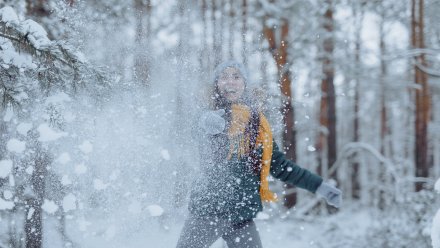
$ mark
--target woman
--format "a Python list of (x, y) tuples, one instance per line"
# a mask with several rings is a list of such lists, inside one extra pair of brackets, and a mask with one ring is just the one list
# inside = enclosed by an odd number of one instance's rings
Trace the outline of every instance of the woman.
[(268, 122), (264, 115), (259, 112), (252, 100), (247, 89), (248, 78), (246, 70), (242, 64), (232, 61), (219, 65), (215, 71), (213, 101), (213, 109), (202, 114), (198, 124), (200, 136), (201, 172), (193, 187), (191, 194), (189, 207), (190, 215), (185, 222), (177, 247), (208, 247), (221, 237), (225, 240), (229, 248), (237, 247), (262, 247), (261, 241), (253, 219), (262, 208), (262, 202), (276, 201), (276, 196), (269, 190), (267, 178), (270, 172), (273, 177), (320, 195), (324, 196), (328, 203), (338, 208), (341, 201), (341, 191), (334, 187), (324, 182), (322, 178), (300, 167), (286, 158), (272, 138), (272, 133)]

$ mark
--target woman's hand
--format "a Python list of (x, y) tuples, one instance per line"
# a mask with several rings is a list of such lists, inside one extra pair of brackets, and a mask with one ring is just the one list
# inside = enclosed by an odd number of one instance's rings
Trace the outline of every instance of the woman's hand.
[(322, 182), (320, 186), (316, 189), (316, 194), (323, 196), (328, 204), (338, 208), (340, 207), (342, 200), (342, 194), (341, 190), (340, 190), (328, 183)]
[(224, 109), (218, 109), (220, 110), (212, 111), (208, 111), (203, 114), (200, 119), (198, 124), (200, 128), (202, 128), (205, 132), (205, 133), (213, 135), (217, 134), (222, 133), (225, 128), (226, 122), (222, 116), (226, 113)]

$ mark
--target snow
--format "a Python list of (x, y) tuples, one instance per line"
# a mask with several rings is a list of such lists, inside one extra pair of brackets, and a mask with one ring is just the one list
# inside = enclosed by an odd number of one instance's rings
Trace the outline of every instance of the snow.
[(0, 178), (5, 178), (10, 174), (13, 164), (14, 163), (10, 160), (0, 160)]
[(314, 146), (310, 145), (307, 147), (307, 150), (311, 152), (316, 151), (316, 148)]
[(13, 95), (14, 100), (16, 100), (18, 102), (22, 102), (24, 100), (28, 99), (29, 97), (27, 93), (22, 91), (21, 92), (17, 92), (19, 93)]
[(76, 58), (79, 62), (86, 63), (88, 61), (85, 55), (81, 52), (76, 52), (75, 54)]
[[(35, 69), (37, 68), (36, 64), (33, 63), (32, 58), (29, 54), (17, 52), (10, 41), (5, 39), (5, 38), (0, 37), (0, 60), (1, 66), (5, 68), (9, 68), (10, 66), (14, 66), (18, 68), (26, 68)], [(15, 98), (15, 94), (13, 97)]]
[[(434, 217), (431, 229), (431, 236), (432, 244), (433, 248), (440, 248), (440, 209), (439, 209)], [(440, 177), (436, 182), (434, 188), (437, 192), (439, 195), (440, 193)]]
[[(302, 248), (325, 247), (369, 247), (361, 240), (365, 240), (366, 228), (371, 225), (374, 213), (357, 208), (356, 211), (339, 213), (334, 216), (314, 216), (305, 220), (301, 218), (294, 218), (290, 215), (284, 218), (277, 217), (266, 220), (255, 220), (262, 241), (263, 247), (268, 248), (289, 247)], [(111, 248), (122, 247), (138, 248), (149, 247), (175, 247), (183, 226), (184, 217), (174, 212), (175, 218), (168, 218), (165, 214), (159, 217), (150, 218), (148, 222), (141, 222), (142, 214), (133, 215), (132, 220), (120, 217), (121, 212), (117, 211), (116, 216), (105, 219), (96, 215), (82, 216), (77, 219), (67, 220), (67, 226), (71, 237), (75, 240), (80, 240), (84, 247), (107, 247)], [(219, 239), (211, 248), (217, 248), (226, 247), (223, 240)], [(115, 235), (109, 235), (116, 231)]]
[(5, 201), (4, 199), (0, 198), (0, 210), (5, 210), (12, 209), (14, 207), (14, 203), (10, 201)]
[(140, 214), (142, 212), (142, 208), (140, 202), (138, 201), (134, 201), (132, 202), (131, 202), (128, 208), (128, 211), (131, 213), (136, 214)]
[(56, 160), (58, 162), (61, 164), (65, 165), (66, 164), (70, 162), (71, 160), (70, 154), (66, 152), (64, 152), (60, 154)]
[(68, 136), (66, 132), (57, 132), (52, 129), (47, 123), (43, 123), (42, 125), (41, 123), (37, 129), (40, 135), (38, 139), (39, 141), (44, 142), (54, 141), (62, 137)]
[(88, 221), (83, 218), (81, 218), (77, 220), (78, 229), (83, 232), (87, 231), (88, 225), (89, 227), (92, 223)]
[(13, 175), (9, 175), (9, 186), (14, 187), (15, 185), (15, 179)]
[(109, 177), (110, 180), (112, 181), (116, 180), (119, 176), (121, 172), (121, 171), (117, 169), (118, 170), (113, 170), (110, 176)]
[(23, 141), (17, 140), (19, 139), (11, 138), (7, 143), (7, 150), (11, 152), (20, 153), (22, 153), (26, 148), (25, 142)]
[(64, 119), (65, 121), (70, 123), (71, 122), (75, 120), (76, 119), (76, 115), (69, 111), (66, 111), (64, 114)]
[(435, 191), (438, 191), (436, 192), (440, 194), (440, 180), (439, 178), (436, 182), (434, 187)]
[(106, 184), (100, 179), (94, 179), (93, 181), (94, 189), (98, 191), (106, 189), (108, 186), (108, 184)]
[(91, 142), (87, 140), (85, 140), (82, 144), (78, 146), (81, 151), (85, 154), (91, 153), (93, 150), (93, 146)]
[(61, 179), (61, 182), (63, 186), (65, 186), (71, 184), (72, 184), (72, 182), (68, 176), (69, 175), (63, 175)]
[(40, 49), (48, 48), (52, 44), (50, 40), (48, 39), (47, 34), (47, 33), (43, 27), (35, 21), (28, 19), (21, 23), (21, 26), (20, 30), (23, 34), (27, 36), (31, 44), (33, 44), (35, 48)]
[(57, 204), (55, 202), (45, 199), (44, 200), (44, 204), (43, 202), (42, 208), (45, 212), (51, 214), (55, 213), (58, 209), (59, 208)]
[(105, 238), (106, 240), (110, 240), (114, 238), (116, 234), (116, 226), (114, 225), (110, 225), (112, 226), (109, 226), (105, 232)]
[(20, 123), (17, 127), (17, 132), (22, 135), (27, 135), (28, 131), (32, 129), (32, 123)]
[(13, 196), (12, 192), (9, 190), (4, 190), (3, 195), (3, 197), (7, 200), (11, 199)]
[(148, 212), (149, 210), (150, 215), (154, 217), (161, 216), (164, 212), (163, 208), (161, 206), (157, 205), (151, 205), (147, 207)]
[(26, 168), (25, 172), (30, 175), (32, 175), (33, 171), (34, 171), (34, 167), (32, 166), (30, 166)]
[(35, 211), (35, 208), (31, 207), (31, 209), (30, 207), (27, 215), (27, 218), (28, 220), (31, 219)]
[(68, 102), (72, 100), (71, 99), (67, 94), (63, 92), (60, 92), (48, 97), (47, 98), (45, 102), (47, 103), (45, 104), (59, 104), (64, 102)]
[(9, 7), (10, 6), (6, 6), (0, 9), (0, 20), (5, 23), (6, 23), (6, 26), (16, 26), (19, 24), (19, 20), (18, 16), (13, 8)]
[(436, 214), (433, 220), (433, 222), (431, 230), (431, 236), (432, 244), (433, 248), (440, 248), (440, 209), (439, 209)]
[(13, 109), (9, 107), (7, 109), (6, 107), (6, 112), (3, 119), (5, 122), (9, 122), (12, 118), (14, 113), (13, 114)]
[(75, 173), (79, 175), (79, 174), (83, 174), (87, 172), (87, 167), (83, 164), (85, 163), (79, 163), (81, 164), (77, 164), (75, 167)]
[(262, 212), (259, 212), (256, 217), (257, 220), (268, 220), (270, 217), (270, 215), (266, 213)]
[(161, 151), (161, 155), (163, 159), (168, 161), (169, 160), (171, 159), (169, 151), (166, 149), (162, 149)]
[(63, 199), (62, 203), (63, 211), (66, 212), (73, 210), (76, 210), (77, 206), (76, 205), (76, 196), (71, 193), (68, 193)]

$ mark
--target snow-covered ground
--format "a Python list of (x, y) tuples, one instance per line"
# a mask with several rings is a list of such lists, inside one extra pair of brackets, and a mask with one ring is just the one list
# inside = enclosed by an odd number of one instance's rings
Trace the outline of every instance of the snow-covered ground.
[[(372, 212), (366, 209), (353, 208), (343, 210), (336, 214), (329, 216), (323, 216), (311, 218), (301, 219), (286, 215), (282, 218), (278, 216), (268, 220), (256, 220), (264, 248), (293, 247), (297, 248), (322, 247), (365, 247), (365, 238), (367, 230), (373, 223)], [(76, 217), (67, 221), (67, 234), (74, 243), (74, 247), (86, 247), (90, 248), (107, 247), (116, 247), (143, 248), (147, 247), (162, 248), (175, 247), (184, 221), (183, 215), (175, 215), (171, 218), (164, 215), (157, 217), (144, 217), (150, 213), (146, 212), (130, 219), (113, 216), (88, 216)], [(50, 248), (61, 247), (61, 241), (60, 236), (56, 228), (57, 223), (53, 218), (47, 221), (45, 246)], [(210, 247), (215, 248), (227, 247), (221, 239)]]

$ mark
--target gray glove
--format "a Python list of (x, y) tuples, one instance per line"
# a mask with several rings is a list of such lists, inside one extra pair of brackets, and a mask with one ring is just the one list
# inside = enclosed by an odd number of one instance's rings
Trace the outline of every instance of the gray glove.
[(205, 131), (205, 133), (213, 135), (216, 134), (222, 133), (225, 128), (226, 122), (224, 118), (222, 117), (225, 113), (225, 109), (218, 109), (220, 110), (212, 111), (208, 111), (206, 112), (200, 117), (198, 125), (201, 128)]
[(332, 185), (328, 183), (322, 182), (320, 186), (316, 189), (316, 194), (323, 196), (328, 204), (338, 208), (340, 207), (342, 200), (342, 194), (341, 190), (338, 189)]

